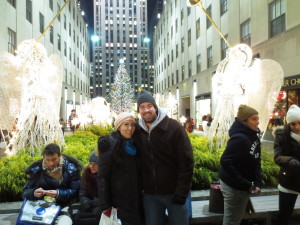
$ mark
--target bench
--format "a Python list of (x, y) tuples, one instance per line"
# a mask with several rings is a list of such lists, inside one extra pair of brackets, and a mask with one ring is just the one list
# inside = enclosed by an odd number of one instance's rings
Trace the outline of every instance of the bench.
[[(243, 216), (243, 219), (263, 219), (266, 225), (271, 225), (272, 216), (278, 211), (278, 195), (270, 195), (268, 196), (263, 196), (251, 197), (251, 199), (255, 212), (250, 214), (246, 212)], [(201, 224), (214, 223), (218, 223), (222, 224), (223, 214), (215, 213), (208, 211), (209, 205), (209, 200), (204, 200), (200, 201), (192, 201), (192, 219), (190, 220), (190, 224)], [(293, 215), (300, 215), (300, 198), (298, 198), (295, 207)]]

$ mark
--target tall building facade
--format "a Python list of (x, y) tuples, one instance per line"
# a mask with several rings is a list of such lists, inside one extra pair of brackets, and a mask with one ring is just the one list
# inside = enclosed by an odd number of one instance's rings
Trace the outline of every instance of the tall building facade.
[[(66, 118), (73, 108), (90, 98), (90, 92), (89, 88), (90, 84), (89, 41), (89, 36), (86, 23), (83, 18), (79, 9), (76, 1), (70, 1), (52, 25), (40, 42), (47, 50), (48, 55), (57, 54), (60, 58), (63, 65), (63, 76), (62, 95), (60, 116)], [(23, 41), (29, 39), (33, 39), (37, 40), (67, 0), (25, 0), (21, 1), (13, 0), (0, 0), (0, 12), (2, 19), (0, 22), (0, 50), (9, 52), (15, 54), (18, 45)]]
[[(179, 115), (189, 116), (196, 119), (197, 125), (201, 124), (202, 115), (213, 113), (216, 107), (215, 101), (212, 97), (212, 86), (211, 79), (219, 63), (226, 55), (228, 47), (200, 7), (187, 7), (186, 1), (176, 0), (166, 0), (162, 14), (154, 33), (154, 75), (155, 79), (154, 88), (155, 93), (165, 94), (170, 92), (179, 97)], [(272, 59), (278, 62), (284, 70), (285, 80), (275, 108), (285, 111), (291, 103), (300, 104), (300, 21), (300, 5), (297, 1), (285, 0), (236, 0), (232, 1), (226, 0), (203, 0), (202, 3), (208, 13), (232, 46), (241, 43), (247, 43), (252, 49), (254, 57), (264, 59)], [(284, 116), (284, 112), (278, 113)]]
[(94, 0), (94, 34), (100, 39), (93, 42), (93, 60), (94, 72), (92, 80), (91, 91), (93, 97), (102, 96), (104, 97), (108, 95), (111, 90), (112, 85), (114, 81), (114, 77), (121, 62), (123, 62), (132, 82), (133, 87), (137, 93), (139, 87), (152, 91), (153, 87), (153, 81), (150, 80), (149, 73), (148, 55), (149, 43), (145, 41), (147, 34), (147, 0)]

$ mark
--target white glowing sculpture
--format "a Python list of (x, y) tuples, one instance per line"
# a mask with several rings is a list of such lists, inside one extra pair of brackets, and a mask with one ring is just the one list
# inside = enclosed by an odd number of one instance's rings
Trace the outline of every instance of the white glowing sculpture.
[(19, 65), (17, 61), (15, 56), (10, 53), (6, 52), (0, 52), (0, 103), (1, 107), (0, 114), (0, 129), (10, 132), (12, 131), (13, 127), (16, 122), (16, 118), (20, 111), (21, 100), (22, 90), (22, 84), (20, 79), (18, 79), (18, 69)]
[(81, 127), (85, 127), (84, 126), (92, 123), (92, 117), (90, 111), (91, 113), (91, 107), (90, 102), (84, 102), (86, 103), (79, 105), (81, 106), (77, 106), (76, 111), (77, 111), (78, 119), (76, 118), (75, 122), (73, 118), (72, 123), (73, 125), (80, 123)]
[(111, 118), (110, 107), (106, 100), (102, 97), (98, 97), (93, 99), (92, 98), (90, 105), (90, 113), (94, 124), (111, 124), (112, 119)]
[[(47, 56), (47, 52), (45, 48), (34, 40), (25, 40), (18, 47), (17, 55), (15, 57), (11, 56), (5, 62), (10, 67), (12, 71), (16, 73), (17, 80), (22, 82), (18, 88), (20, 89), (22, 94), (20, 112), (17, 125), (18, 131), (10, 144), (14, 153), (22, 149), (29, 148), (32, 154), (34, 154), (34, 149), (41, 150), (46, 144), (54, 142), (60, 145), (63, 145), (64, 139), (59, 122), (59, 114), (63, 74), (61, 61), (57, 55)], [(3, 76), (3, 71), (1, 70), (1, 76)], [(0, 67), (3, 66), (1, 61)]]
[(281, 66), (275, 61), (267, 59), (262, 60), (258, 59), (252, 60), (252, 51), (250, 47), (244, 44), (239, 44), (232, 48), (228, 49), (225, 59), (219, 63), (212, 82), (213, 83), (214, 95), (217, 96), (216, 109), (213, 122), (212, 123), (208, 134), (208, 138), (212, 144), (214, 136), (217, 138), (217, 147), (220, 147), (224, 145), (228, 139), (228, 131), (233, 122), (240, 104), (245, 104), (254, 108), (259, 112), (260, 122), (260, 129), (265, 131), (278, 94), (283, 83), (283, 79), (284, 75)]

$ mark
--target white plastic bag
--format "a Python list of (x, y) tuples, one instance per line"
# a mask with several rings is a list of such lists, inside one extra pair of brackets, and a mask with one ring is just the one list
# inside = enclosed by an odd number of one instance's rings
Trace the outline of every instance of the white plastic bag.
[(102, 213), (99, 225), (121, 225), (121, 221), (118, 219), (117, 214), (117, 209), (112, 207), (111, 209), (107, 210), (106, 211)]

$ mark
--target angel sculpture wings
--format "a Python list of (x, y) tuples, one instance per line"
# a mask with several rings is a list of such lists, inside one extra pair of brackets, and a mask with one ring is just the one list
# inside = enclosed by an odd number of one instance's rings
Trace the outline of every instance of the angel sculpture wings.
[(34, 155), (34, 149), (41, 150), (41, 147), (51, 142), (55, 142), (61, 145), (65, 143), (59, 122), (59, 114), (61, 97), (62, 81), (62, 65), (58, 55), (47, 56), (47, 52), (45, 48), (34, 40), (25, 40), (18, 46), (18, 50), (16, 56), (6, 52), (0, 52), (0, 96), (1, 94), (0, 102), (1, 106), (0, 117), (0, 128), (11, 131), (18, 116), (17, 126), (18, 130), (15, 137), (10, 141), (9, 145), (14, 153), (22, 149), (29, 148)]
[(228, 138), (228, 131), (233, 122), (240, 104), (245, 104), (254, 108), (259, 112), (260, 122), (260, 130), (265, 131), (278, 94), (283, 83), (284, 74), (280, 65), (275, 61), (268, 59), (258, 59), (252, 60), (252, 52), (250, 47), (244, 44), (239, 44), (232, 48), (228, 49), (225, 59), (219, 63), (216, 73), (213, 78), (213, 88), (215, 91), (213, 95), (217, 96), (217, 101), (214, 119), (208, 134), (208, 138), (212, 144), (214, 136), (217, 138), (217, 147), (224, 146)]

